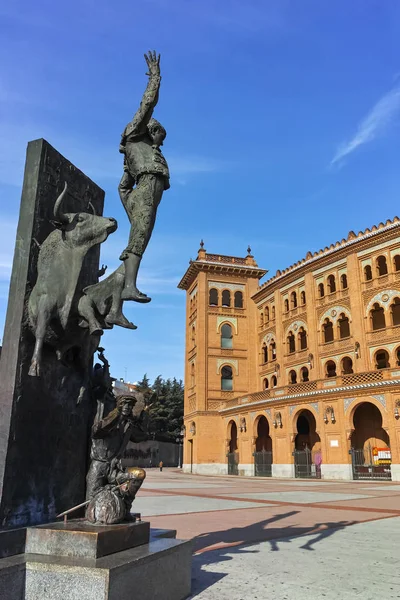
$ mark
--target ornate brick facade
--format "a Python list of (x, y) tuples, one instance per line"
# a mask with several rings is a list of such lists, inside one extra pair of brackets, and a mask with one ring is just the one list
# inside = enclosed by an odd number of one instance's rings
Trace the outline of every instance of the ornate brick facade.
[[(325, 478), (348, 478), (353, 477), (351, 449), (363, 451), (368, 447), (373, 449), (372, 465), (380, 466), (376, 450), (390, 447), (392, 480), (400, 479), (400, 220), (395, 218), (358, 234), (350, 232), (347, 238), (313, 254), (309, 252), (305, 258), (259, 285), (259, 281), (267, 272), (259, 268), (250, 253), (244, 258), (208, 254), (202, 245), (195, 261), (191, 262), (178, 287), (187, 291), (185, 378), (185, 469), (193, 472), (227, 474), (230, 457), (235, 456), (238, 474), (255, 475), (254, 454), (261, 449), (271, 455), (271, 472), (273, 476), (294, 476), (295, 451), (312, 451), (315, 469)], [(386, 463), (379, 471), (391, 472)]]

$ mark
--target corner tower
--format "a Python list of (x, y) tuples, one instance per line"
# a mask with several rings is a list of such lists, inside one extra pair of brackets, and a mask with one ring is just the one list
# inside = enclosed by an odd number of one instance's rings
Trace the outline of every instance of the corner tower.
[(257, 371), (257, 344), (256, 307), (251, 298), (258, 290), (259, 280), (268, 272), (259, 268), (249, 248), (247, 256), (243, 258), (207, 253), (202, 242), (196, 260), (191, 262), (178, 287), (187, 293), (186, 310), (185, 390), (184, 417), (186, 432), (185, 442), (184, 467), (189, 472), (226, 473), (226, 453), (221, 451), (221, 438), (226, 438), (224, 424), (218, 410), (236, 396), (248, 393), (251, 388), (251, 381)]

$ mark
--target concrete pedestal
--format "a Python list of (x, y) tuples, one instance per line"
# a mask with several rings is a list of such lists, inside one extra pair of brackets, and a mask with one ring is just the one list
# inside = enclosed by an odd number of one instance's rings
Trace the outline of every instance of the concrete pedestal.
[[(175, 540), (176, 530), (150, 530), (150, 541), (124, 550), (107, 554), (108, 549), (126, 544), (129, 538), (132, 545), (149, 537), (148, 523), (131, 523), (99, 528), (76, 521), (65, 525), (60, 523), (28, 529), (26, 546), (31, 552), (0, 559), (0, 600), (183, 600), (191, 594), (191, 571), (192, 541)], [(100, 558), (94, 556), (105, 552)]]
[(27, 531), (25, 552), (29, 554), (37, 554), (55, 556), (63, 556), (81, 558), (98, 558), (148, 543), (150, 535), (150, 524), (146, 522), (135, 522), (104, 526), (100, 526), (89, 524), (84, 520), (70, 520), (66, 523), (60, 522), (28, 528)]
[(33, 555), (26, 555), (26, 581), (25, 600), (88, 600), (183, 600), (191, 594), (191, 566), (192, 542), (164, 538), (139, 547), (127, 550), (95, 560)]

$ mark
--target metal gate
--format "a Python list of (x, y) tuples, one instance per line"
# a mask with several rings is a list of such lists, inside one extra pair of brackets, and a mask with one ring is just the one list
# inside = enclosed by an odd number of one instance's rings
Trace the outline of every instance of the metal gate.
[(321, 461), (320, 459), (321, 455), (319, 451), (314, 453), (309, 449), (307, 448), (303, 450), (295, 450), (293, 453), (294, 458), (295, 474), (295, 478), (312, 478), (321, 479)]
[[(353, 480), (381, 480), (391, 480), (391, 458), (388, 457), (380, 458), (378, 453), (376, 452), (378, 449), (373, 448), (369, 445), (362, 449), (356, 449), (352, 448), (349, 452), (352, 458), (352, 462)], [(390, 449), (388, 453), (390, 457)]]
[(272, 452), (270, 451), (263, 450), (258, 452), (254, 452), (253, 457), (254, 455), (254, 475), (260, 477), (272, 477)]
[(227, 453), (228, 463), (228, 475), (238, 475), (239, 473), (238, 464), (239, 466), (239, 453), (237, 452)]

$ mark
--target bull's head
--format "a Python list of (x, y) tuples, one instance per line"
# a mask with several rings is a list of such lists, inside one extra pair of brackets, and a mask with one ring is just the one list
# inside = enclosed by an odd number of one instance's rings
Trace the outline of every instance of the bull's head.
[[(110, 233), (114, 232), (117, 228), (117, 221), (113, 218), (109, 218), (83, 212), (73, 213), (64, 213), (62, 210), (62, 203), (67, 191), (67, 181), (64, 188), (54, 205), (54, 223), (63, 233), (64, 240), (68, 241), (75, 247), (86, 245), (90, 246), (104, 242)], [(90, 205), (93, 210), (94, 213), (93, 205)]]

